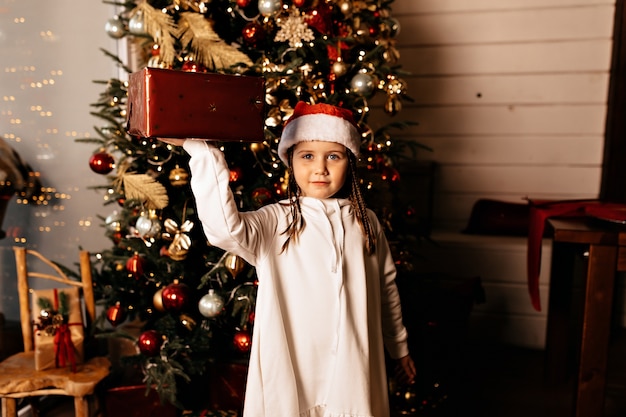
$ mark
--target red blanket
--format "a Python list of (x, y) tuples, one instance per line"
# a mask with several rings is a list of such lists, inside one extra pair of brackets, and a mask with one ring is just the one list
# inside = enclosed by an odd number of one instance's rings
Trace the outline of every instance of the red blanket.
[(530, 201), (529, 228), (527, 254), (527, 261), (528, 287), (532, 304), (537, 311), (541, 311), (539, 288), (539, 282), (541, 259), (541, 245), (547, 218), (570, 217), (592, 217), (611, 221), (626, 222), (626, 204), (602, 202), (598, 200), (535, 201)]

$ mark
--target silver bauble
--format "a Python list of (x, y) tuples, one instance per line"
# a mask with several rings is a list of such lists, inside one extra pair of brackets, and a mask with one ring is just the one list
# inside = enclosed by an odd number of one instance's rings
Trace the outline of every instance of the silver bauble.
[(220, 295), (216, 294), (214, 290), (210, 289), (208, 293), (202, 297), (199, 301), (198, 306), (199, 311), (204, 317), (211, 318), (218, 316), (221, 312), (224, 306), (224, 301)]
[(150, 216), (142, 215), (137, 218), (136, 222), (135, 227), (140, 236), (145, 238), (149, 238), (156, 237), (161, 230), (161, 225), (158, 219), (149, 217)]
[(371, 75), (364, 73), (357, 73), (352, 79), (350, 83), (351, 91), (361, 96), (369, 96), (373, 92), (375, 88), (374, 79)]
[(116, 211), (115, 211), (105, 218), (105, 225), (106, 229), (113, 232), (117, 232), (121, 231), (121, 218), (120, 214)]
[(136, 35), (141, 35), (146, 33), (145, 30), (143, 15), (142, 13), (135, 13), (129, 20), (128, 25), (128, 29), (129, 33)]
[(271, 16), (277, 13), (281, 10), (282, 6), (282, 0), (258, 0), (258, 9), (261, 14), (266, 17)]
[(105, 30), (108, 35), (112, 38), (117, 39), (124, 37), (126, 33), (123, 21), (117, 16), (108, 20), (105, 25)]

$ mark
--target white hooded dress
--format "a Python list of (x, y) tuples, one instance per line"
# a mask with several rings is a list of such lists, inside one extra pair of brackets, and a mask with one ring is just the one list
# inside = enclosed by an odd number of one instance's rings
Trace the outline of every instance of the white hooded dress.
[(348, 200), (331, 198), (323, 200), (305, 197), (300, 200), (306, 225), (302, 234), (281, 253), (290, 214), (287, 201), (268, 205), (256, 211), (239, 212), (229, 187), (229, 170), (221, 151), (203, 141), (186, 140), (183, 148), (190, 154), (191, 184), (203, 229), (210, 244), (240, 256), (255, 267), (259, 279), (251, 352), (243, 411), (245, 417), (389, 417), (388, 390), (384, 354), (385, 346), (393, 359), (408, 355), (407, 334), (402, 321), (400, 301), (395, 281), (395, 267), (383, 230), (372, 211), (368, 211), (377, 241), (375, 254), (367, 255), (361, 230)]

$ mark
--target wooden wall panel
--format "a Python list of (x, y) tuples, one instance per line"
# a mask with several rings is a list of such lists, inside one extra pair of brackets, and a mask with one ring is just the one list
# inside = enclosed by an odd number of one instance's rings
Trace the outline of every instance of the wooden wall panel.
[(513, 102), (517, 104), (544, 104), (548, 103), (579, 104), (585, 104), (594, 103), (605, 104), (608, 90), (608, 73), (590, 72), (583, 73), (573, 72), (574, 73), (524, 74), (501, 74), (479, 75), (437, 76), (421, 77), (410, 75), (404, 77), (408, 84), (408, 94), (415, 101), (409, 106), (448, 105), (508, 104)]
[(596, 136), (567, 134), (559, 137), (554, 136), (540, 135), (533, 136), (525, 135), (514, 136), (496, 135), (478, 135), (474, 137), (462, 136), (424, 136), (418, 135), (418, 140), (425, 145), (435, 149), (434, 153), (424, 151), (419, 153), (420, 159), (429, 159), (436, 158), (439, 163), (447, 165), (456, 164), (466, 164), (469, 160), (474, 164), (494, 164), (533, 165), (538, 163), (552, 165), (572, 164), (579, 165), (596, 165), (602, 156), (603, 148), (603, 138), (600, 134)]
[(501, 10), (513, 10), (536, 9), (556, 7), (565, 8), (594, 5), (613, 5), (615, 1), (607, 0), (508, 0), (504, 1), (500, 0), (474, 0), (470, 1), (464, 0), (396, 0), (393, 4), (394, 15), (425, 13), (471, 12)]
[(612, 36), (611, 25), (588, 24), (591, 22), (611, 21), (614, 11), (613, 5), (589, 6), (564, 9), (546, 8), (521, 10), (517, 9), (501, 11), (487, 11), (480, 13), (457, 13), (410, 15), (397, 17), (402, 27), (397, 40), (404, 45), (435, 45), (497, 43), (558, 41), (580, 39), (608, 38)]
[[(420, 151), (417, 158), (435, 161), (434, 230), (432, 235), (438, 249), (424, 248), (425, 270), (441, 271), (454, 275), (480, 275), (487, 293), (487, 304), (476, 307), (472, 320), (480, 335), (527, 346), (542, 347), (546, 312), (535, 312), (530, 305), (525, 282), (526, 238), (520, 237), (463, 235), (474, 204), (482, 198), (527, 204), (525, 198), (560, 199), (594, 198), (599, 195), (603, 156), (609, 74), (611, 62), (614, 0), (395, 0), (392, 13), (402, 25), (397, 43), (411, 101), (405, 102), (403, 111), (395, 118), (418, 123), (398, 133), (403, 138), (416, 141), (432, 148), (432, 152)], [(377, 116), (371, 120), (375, 127), (393, 118)], [(547, 296), (546, 274), (542, 272), (542, 299)], [(369, 104), (380, 107), (380, 99)]]
[(402, 65), (405, 70), (415, 76), (471, 75), (530, 74), (588, 72), (607, 72), (610, 64), (611, 46), (608, 40), (593, 39), (589, 40), (565, 41), (554, 41), (543, 43), (481, 44), (469, 45), (421, 46), (400, 44), (398, 48), (403, 57)]

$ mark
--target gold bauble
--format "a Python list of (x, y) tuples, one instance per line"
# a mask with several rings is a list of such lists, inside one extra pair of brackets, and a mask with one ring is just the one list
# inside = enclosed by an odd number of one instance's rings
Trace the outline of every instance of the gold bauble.
[(160, 312), (164, 312), (165, 310), (163, 303), (162, 297), (163, 287), (162, 287), (155, 292), (153, 296), (153, 304), (156, 310)]
[(245, 268), (245, 262), (243, 259), (236, 255), (230, 253), (225, 256), (224, 261), (224, 266), (231, 274), (235, 279), (239, 273)]
[(169, 176), (169, 180), (172, 185), (176, 187), (184, 186), (184, 185), (188, 184), (189, 177), (189, 173), (183, 168), (177, 166), (170, 172)]
[(340, 77), (347, 73), (348, 67), (346, 63), (341, 60), (338, 60), (332, 64), (332, 72), (338, 77)]

